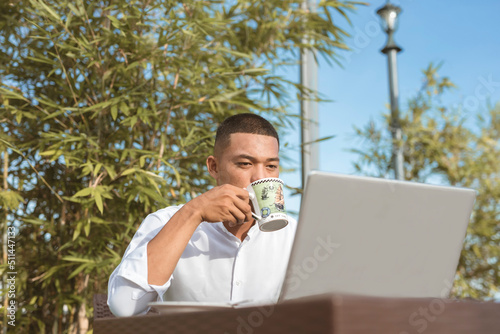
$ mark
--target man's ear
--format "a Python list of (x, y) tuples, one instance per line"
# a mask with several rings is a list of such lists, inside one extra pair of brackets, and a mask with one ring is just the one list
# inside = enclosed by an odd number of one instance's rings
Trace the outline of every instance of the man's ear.
[(208, 171), (213, 178), (217, 180), (219, 174), (218, 163), (217, 159), (213, 156), (212, 155), (207, 158), (206, 163), (208, 170)]

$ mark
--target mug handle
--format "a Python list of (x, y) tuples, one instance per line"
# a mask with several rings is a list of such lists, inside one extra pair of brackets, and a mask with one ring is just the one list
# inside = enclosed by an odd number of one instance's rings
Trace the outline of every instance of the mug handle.
[[(263, 218), (252, 211), (252, 217), (257, 220), (261, 220)], [(250, 191), (249, 192), (249, 196), (251, 201), (253, 202), (255, 199), (256, 198), (254, 193)], [(247, 190), (248, 192), (248, 189)]]

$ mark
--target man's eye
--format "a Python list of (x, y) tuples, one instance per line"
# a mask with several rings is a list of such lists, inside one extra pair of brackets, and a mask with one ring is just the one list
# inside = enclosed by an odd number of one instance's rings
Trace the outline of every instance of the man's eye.
[(248, 162), (247, 162), (238, 162), (237, 164), (241, 166), (248, 166), (252, 164)]
[(276, 169), (279, 167), (276, 165), (268, 165), (268, 168), (272, 169)]

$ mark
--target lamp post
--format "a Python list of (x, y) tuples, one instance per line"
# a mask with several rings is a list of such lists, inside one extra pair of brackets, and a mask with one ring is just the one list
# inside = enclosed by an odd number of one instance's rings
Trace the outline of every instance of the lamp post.
[(401, 8), (392, 4), (388, 1), (384, 6), (377, 10), (377, 13), (381, 18), (382, 27), (388, 36), (387, 43), (381, 52), (387, 55), (388, 59), (389, 85), (390, 95), (391, 117), (390, 127), (393, 141), (392, 152), (392, 162), (394, 169), (395, 179), (400, 180), (404, 180), (403, 161), (403, 154), (401, 145), (402, 133), (399, 115), (399, 102), (397, 64), (397, 54), (403, 50), (395, 43), (393, 36), (394, 33), (397, 28), (398, 16), (401, 11)]
[[(302, 188), (305, 188), (307, 175), (311, 171), (319, 168), (319, 144), (316, 142), (319, 137), (318, 108), (318, 103), (314, 97), (307, 93), (302, 93), (301, 102), (301, 158), (302, 166), (301, 170)], [(315, 59), (313, 50), (301, 49), (300, 65), (300, 80), (302, 85), (307, 89), (316, 92), (317, 90), (317, 78), (318, 66)], [(316, 8), (316, 4), (317, 0), (303, 0), (302, 7), (305, 11), (315, 12)], [(309, 38), (307, 35), (302, 42), (308, 43)]]

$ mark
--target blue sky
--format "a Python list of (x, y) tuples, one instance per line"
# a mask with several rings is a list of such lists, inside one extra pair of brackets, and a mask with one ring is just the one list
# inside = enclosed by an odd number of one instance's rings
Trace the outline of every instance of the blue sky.
[[(432, 62), (436, 64), (442, 63), (439, 75), (448, 76), (458, 87), (446, 95), (445, 100), (448, 106), (459, 108), (472, 120), (477, 113), (486, 113), (488, 103), (497, 103), (500, 99), (500, 23), (497, 16), (500, 11), (500, 0), (469, 1), (433, 0), (394, 0), (390, 2), (403, 8), (394, 40), (404, 49), (398, 56), (400, 107), (405, 110), (407, 101), (416, 94), (422, 84), (422, 70)], [(348, 174), (354, 173), (353, 163), (357, 157), (346, 150), (359, 147), (360, 143), (353, 140), (353, 126), (363, 127), (372, 119), (379, 122), (389, 100), (386, 56), (379, 52), (386, 42), (386, 34), (380, 29), (378, 16), (374, 13), (387, 1), (375, 0), (350, 15), (352, 26), (339, 19), (338, 23), (352, 36), (346, 42), (353, 51), (341, 53), (343, 69), (335, 64), (331, 66), (320, 60), (318, 79), (319, 91), (332, 103), (324, 103), (319, 106), (320, 137), (335, 135), (335, 138), (320, 144), (320, 170)], [(280, 175), (288, 185), (300, 187), (300, 172)], [(300, 200), (298, 196), (293, 197), (287, 196), (287, 208), (299, 210)], [(283, 139), (294, 146), (298, 145), (299, 131), (297, 127), (297, 132)], [(287, 154), (300, 165), (300, 154)], [(298, 72), (290, 74), (292, 80), (298, 80)]]

